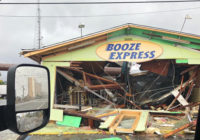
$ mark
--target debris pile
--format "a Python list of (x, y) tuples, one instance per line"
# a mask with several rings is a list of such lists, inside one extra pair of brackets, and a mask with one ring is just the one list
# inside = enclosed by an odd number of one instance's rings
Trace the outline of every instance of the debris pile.
[(166, 138), (176, 134), (180, 135), (185, 134), (194, 133), (198, 110), (198, 106), (200, 103), (200, 87), (200, 66), (183, 64), (176, 64), (174, 60), (155, 60), (148, 62), (141, 63), (115, 62), (71, 62), (70, 67), (57, 67), (56, 72), (56, 86), (54, 108), (64, 110), (64, 115), (75, 116), (81, 117), (80, 126), (90, 126), (90, 128), (95, 128), (107, 131), (111, 134), (127, 134), (139, 135), (143, 134), (148, 135), (157, 135)]

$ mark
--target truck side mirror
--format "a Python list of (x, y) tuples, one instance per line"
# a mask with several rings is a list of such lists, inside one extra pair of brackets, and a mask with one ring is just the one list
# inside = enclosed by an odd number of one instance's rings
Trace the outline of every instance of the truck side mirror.
[(28, 133), (39, 129), (43, 127), (48, 123), (50, 114), (50, 82), (49, 71), (46, 67), (38, 65), (26, 64), (22, 64), (10, 68), (8, 72), (7, 81), (7, 106), (5, 114), (4, 118), (5, 117), (6, 118), (7, 128), (21, 135), (22, 134)]

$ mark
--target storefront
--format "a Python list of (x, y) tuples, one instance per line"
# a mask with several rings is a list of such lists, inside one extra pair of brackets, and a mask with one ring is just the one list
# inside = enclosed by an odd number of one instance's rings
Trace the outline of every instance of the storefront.
[[(137, 109), (142, 108), (149, 108), (157, 106), (160, 104), (165, 104), (167, 110), (170, 104), (167, 100), (173, 101), (173, 97), (170, 97), (160, 103), (161, 97), (172, 90), (181, 86), (190, 79), (194, 72), (199, 76), (199, 70), (197, 66), (200, 64), (200, 36), (144, 26), (132, 24), (127, 24), (78, 38), (50, 45), (38, 50), (24, 51), (21, 53), (26, 57), (28, 57), (49, 68), (51, 80), (51, 120), (61, 121), (63, 117), (63, 105), (70, 105), (74, 107), (76, 104), (81, 103), (82, 107), (87, 106), (97, 106), (102, 100), (110, 104), (114, 103), (125, 108), (133, 108)], [(88, 90), (84, 89), (82, 94), (79, 99), (79, 93), (67, 96), (63, 96), (63, 94), (69, 94), (70, 89), (74, 89), (70, 92), (73, 92), (75, 87), (85, 88), (84, 87), (90, 88)], [(191, 81), (183, 95), (184, 101), (178, 101), (183, 105), (189, 104), (187, 98), (189, 98), (187, 94), (191, 86)], [(154, 94), (147, 90), (155, 90), (159, 87), (165, 89)], [(121, 92), (114, 94), (120, 89), (119, 85), (123, 87), (123, 93)], [(151, 104), (156, 100), (159, 104)], [(195, 85), (197, 87), (198, 80), (195, 80)], [(147, 96), (152, 96), (152, 97), (142, 100)], [(133, 100), (135, 105), (128, 101)], [(122, 62), (134, 62), (128, 64)], [(109, 91), (101, 91), (109, 88)], [(127, 70), (125, 65), (129, 65)], [(133, 69), (133, 73), (131, 75), (131, 69)], [(101, 98), (101, 100), (96, 100), (96, 98)], [(141, 92), (146, 94), (141, 94), (137, 96)], [(193, 73), (189, 73), (189, 71), (193, 71)], [(123, 103), (125, 99), (127, 103)], [(120, 94), (119, 96), (115, 94)]]

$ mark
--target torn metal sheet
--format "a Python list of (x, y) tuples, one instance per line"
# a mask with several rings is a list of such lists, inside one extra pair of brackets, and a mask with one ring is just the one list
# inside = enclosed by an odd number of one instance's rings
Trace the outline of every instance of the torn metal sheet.
[(142, 63), (141, 66), (141, 70), (147, 70), (154, 73), (164, 76), (166, 76), (168, 73), (170, 64), (170, 60), (158, 60), (154, 61), (151, 61)]

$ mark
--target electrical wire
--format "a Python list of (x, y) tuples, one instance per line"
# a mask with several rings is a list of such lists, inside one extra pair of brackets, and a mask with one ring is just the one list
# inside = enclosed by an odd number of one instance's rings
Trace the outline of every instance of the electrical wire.
[[(92, 70), (95, 75), (97, 75), (94, 70), (93, 66), (90, 62), (89, 64), (91, 68), (92, 66)], [(115, 103), (112, 104), (116, 110), (118, 110)], [(98, 79), (97, 79), (99, 83), (103, 85), (103, 83)], [(100, 68), (102, 67), (97, 63)], [(104, 89), (106, 89), (105, 86)], [(106, 92), (106, 91), (105, 90), (105, 92)]]
[(0, 3), (0, 5), (32, 5), (36, 4), (47, 5), (89, 5), (93, 4), (91, 5), (98, 4), (129, 4), (142, 3), (146, 3), (144, 4), (149, 3), (181, 3), (196, 2), (200, 2), (199, 0), (173, 0), (175, 1), (169, 0), (162, 0), (164, 1), (159, 0), (155, 1), (156, 0), (153, 0), (149, 1), (108, 1), (110, 2), (106, 1), (102, 2), (103, 1), (86, 2), (38, 2), (40, 3), (36, 2), (17, 2), (19, 3), (13, 2), (4, 2)]
[[(44, 18), (86, 18), (101, 17), (108, 17), (117, 16), (115, 17), (122, 16), (129, 16), (136, 15), (151, 14), (165, 13), (172, 12), (185, 11), (189, 10), (193, 10), (200, 9), (200, 7), (194, 7), (192, 8), (186, 8), (171, 10), (163, 10), (159, 11), (145, 12), (130, 13), (118, 14), (98, 15), (79, 15), (65, 16), (67, 15), (59, 16), (54, 16), (46, 15), (48, 16), (43, 15), (42, 17), (42, 15), (39, 17)], [(32, 15), (28, 16), (30, 15), (6, 15), (0, 14), (0, 17), (7, 18), (36, 18), (37, 16)]]
[[(162, 75), (158, 75), (156, 79), (153, 80), (155, 81), (152, 81), (151, 85), (147, 88), (144, 90), (144, 94), (143, 92), (138, 98), (139, 101), (143, 100), (141, 98), (145, 96), (147, 92), (146, 93), (145, 90), (149, 90), (161, 76)], [(162, 70), (161, 73), (163, 73), (167, 67), (167, 62), (166, 64)]]

